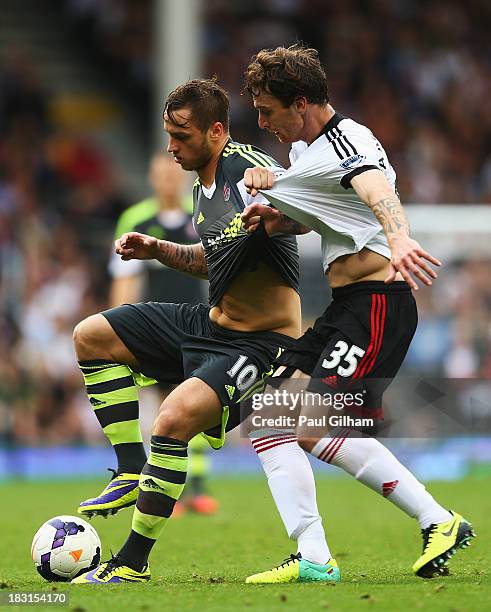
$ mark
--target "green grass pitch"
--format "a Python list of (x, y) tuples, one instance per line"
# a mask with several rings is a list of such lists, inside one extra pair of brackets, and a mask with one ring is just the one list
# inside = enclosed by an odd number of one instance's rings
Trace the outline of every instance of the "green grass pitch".
[[(244, 585), (246, 575), (274, 566), (295, 549), (285, 534), (263, 478), (215, 479), (210, 485), (222, 505), (219, 514), (213, 517), (187, 516), (170, 521), (151, 558), (152, 582), (148, 584), (105, 587), (45, 583), (37, 574), (30, 558), (31, 537), (43, 521), (59, 514), (74, 514), (78, 501), (97, 493), (103, 483), (99, 481), (33, 483), (23, 482), (2, 484), (0, 579), (2, 589), (70, 591), (69, 610), (74, 612), (176, 610), (180, 611), (277, 610), (426, 610), (462, 612), (490, 609), (491, 595), (489, 569), (491, 498), (489, 477), (453, 483), (434, 483), (428, 488), (446, 505), (459, 511), (471, 520), (478, 535), (469, 549), (458, 552), (451, 562), (452, 576), (425, 581), (411, 575), (411, 565), (420, 553), (421, 540), (416, 522), (408, 519), (391, 504), (352, 480), (318, 478), (318, 500), (331, 548), (341, 567), (343, 582), (334, 586), (324, 584)], [(94, 519), (93, 523), (101, 536), (104, 559), (123, 542), (131, 521), (131, 510), (124, 510), (115, 517)]]

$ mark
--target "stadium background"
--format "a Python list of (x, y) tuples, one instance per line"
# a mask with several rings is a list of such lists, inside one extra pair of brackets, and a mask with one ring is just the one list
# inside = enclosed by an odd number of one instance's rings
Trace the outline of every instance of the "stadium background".
[[(385, 146), (398, 174), (398, 186), (417, 238), (446, 264), (433, 288), (419, 291), (420, 326), (404, 368), (406, 377), (467, 378), (477, 385), (473, 406), (483, 421), (490, 418), (491, 340), (491, 120), (487, 102), (491, 96), (491, 6), (488, 1), (384, 0), (57, 0), (2, 0), (0, 8), (0, 495), (0, 603), (7, 590), (58, 589), (38, 578), (28, 555), (32, 536), (42, 522), (55, 514), (73, 514), (79, 501), (93, 495), (107, 482), (105, 468), (115, 463), (84, 393), (71, 342), (72, 329), (81, 318), (107, 307), (109, 282), (107, 265), (116, 218), (125, 207), (149, 195), (146, 173), (149, 156), (164, 144), (160, 121), (163, 99), (173, 86), (191, 76), (217, 75), (232, 95), (232, 133), (235, 139), (260, 145), (285, 163), (288, 151), (258, 129), (250, 101), (240, 94), (242, 73), (253, 53), (263, 46), (286, 45), (300, 39), (319, 49), (327, 71), (336, 109), (370, 126)], [(209, 487), (222, 506), (214, 517), (189, 516), (170, 522), (152, 560), (153, 582), (104, 592), (70, 590), (74, 610), (151, 610), (156, 609), (207, 610), (364, 609), (480, 610), (489, 608), (487, 553), (489, 539), (491, 440), (484, 426), (478, 435), (443, 435), (439, 419), (411, 431), (412, 438), (387, 441), (406, 465), (427, 482), (433, 495), (470, 518), (479, 536), (475, 547), (452, 562), (453, 576), (427, 583), (411, 575), (410, 567), (420, 548), (419, 530), (393, 506), (325, 464), (316, 463), (318, 502), (333, 552), (342, 565), (343, 583), (335, 590), (293, 584), (250, 591), (243, 583), (246, 575), (274, 565), (291, 550), (254, 452), (234, 434), (224, 450), (213, 454), (213, 477)], [(302, 293), (305, 325), (322, 310), (329, 294), (321, 274), (316, 237), (303, 237)], [(123, 512), (110, 520), (95, 519), (105, 557), (126, 537), (131, 512)], [(154, 410), (144, 405), (141, 412), (147, 436)]]
[[(398, 187), (416, 233), (426, 248), (446, 261), (435, 287), (417, 292), (421, 323), (404, 367), (407, 375), (458, 378), (491, 379), (491, 118), (486, 101), (491, 97), (491, 9), (488, 2), (344, 1), (299, 0), (152, 2), (145, 0), (49, 0), (41, 13), (35, 0), (4, 0), (1, 7), (0, 32), (0, 479), (99, 475), (113, 460), (85, 395), (71, 344), (72, 327), (83, 318), (107, 307), (107, 264), (116, 218), (125, 207), (147, 195), (146, 166), (151, 153), (164, 141), (159, 126), (163, 100), (170, 87), (191, 76), (215, 75), (231, 93), (232, 133), (236, 140), (258, 144), (286, 163), (288, 149), (258, 129), (248, 96), (241, 96), (241, 77), (251, 55), (263, 46), (285, 45), (302, 39), (319, 49), (327, 70), (335, 108), (369, 126), (383, 143), (398, 174)], [(485, 435), (478, 438), (433, 438), (391, 441), (405, 462), (423, 478), (453, 479), (490, 472), (491, 443)], [(316, 239), (310, 236), (301, 240), (304, 254), (302, 288), (305, 325), (320, 313), (328, 295), (322, 280)], [(257, 472), (260, 468), (253, 451), (235, 436), (225, 450), (213, 456), (215, 472)], [(147, 434), (153, 416), (141, 408)], [(176, 24), (185, 24), (185, 34)]]

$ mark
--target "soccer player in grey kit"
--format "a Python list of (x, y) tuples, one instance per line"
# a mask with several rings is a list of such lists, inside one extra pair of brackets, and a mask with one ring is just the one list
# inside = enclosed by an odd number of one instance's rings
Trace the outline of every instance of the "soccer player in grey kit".
[(300, 334), (300, 300), (298, 292), (298, 254), (295, 236), (270, 237), (264, 232), (247, 233), (242, 227), (240, 216), (246, 206), (254, 200), (246, 191), (243, 180), (244, 169), (259, 165), (278, 166), (273, 159), (254, 147), (233, 142), (229, 134), (229, 105), (227, 93), (213, 80), (193, 80), (177, 88), (168, 96), (164, 113), (164, 127), (169, 136), (168, 150), (185, 170), (195, 170), (198, 176), (193, 189), (194, 210), (193, 221), (201, 242), (193, 245), (181, 245), (135, 232), (125, 233), (116, 243), (116, 251), (124, 259), (153, 259), (186, 273), (210, 278), (209, 305), (171, 304), (152, 302), (121, 306), (87, 318), (78, 325), (74, 334), (77, 353), (91, 403), (108, 418), (119, 412), (127, 414), (138, 407), (133, 373), (138, 372), (162, 382), (178, 385), (165, 399), (154, 425), (149, 457), (142, 471), (130, 535), (118, 553), (95, 569), (76, 578), (73, 582), (108, 584), (149, 581), (148, 557), (181, 495), (186, 477), (188, 441), (203, 431), (213, 447), (220, 448), (226, 432), (241, 421), (241, 402), (264, 387), (264, 377), (270, 372), (273, 359)]

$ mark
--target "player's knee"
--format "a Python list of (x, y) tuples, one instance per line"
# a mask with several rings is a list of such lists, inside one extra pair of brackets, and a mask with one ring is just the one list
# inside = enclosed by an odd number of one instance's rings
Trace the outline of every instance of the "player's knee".
[(104, 324), (109, 325), (102, 315), (98, 314), (87, 317), (76, 325), (73, 334), (73, 341), (77, 356), (79, 361), (88, 360), (96, 358), (108, 358), (109, 356), (107, 349), (109, 336)]
[(182, 441), (188, 441), (192, 436), (188, 431), (186, 425), (186, 419), (181, 410), (175, 409), (165, 409), (161, 411), (154, 422), (153, 431), (153, 435), (163, 436)]

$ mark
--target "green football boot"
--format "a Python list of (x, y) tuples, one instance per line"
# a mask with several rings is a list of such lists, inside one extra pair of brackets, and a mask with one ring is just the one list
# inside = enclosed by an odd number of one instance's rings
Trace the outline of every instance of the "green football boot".
[(340, 572), (336, 561), (332, 558), (325, 564), (316, 564), (302, 558), (300, 552), (296, 555), (292, 554), (281, 564), (267, 571), (249, 576), (246, 580), (246, 584), (271, 584), (301, 582), (339, 582), (341, 579)]
[(77, 584), (108, 584), (131, 583), (137, 583), (148, 582), (151, 577), (148, 566), (145, 566), (141, 572), (139, 572), (121, 563), (117, 555), (112, 557), (109, 561), (102, 563), (98, 567), (75, 578), (70, 582)]
[(451, 511), (452, 517), (449, 521), (437, 524), (433, 524), (422, 531), (423, 541), (423, 553), (413, 565), (413, 570), (415, 574), (423, 578), (431, 578), (442, 575), (448, 575), (447, 561), (456, 553), (458, 548), (464, 548), (470, 546), (471, 540), (475, 535), (471, 525), (460, 515)]

